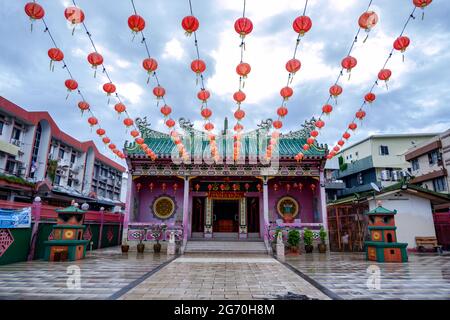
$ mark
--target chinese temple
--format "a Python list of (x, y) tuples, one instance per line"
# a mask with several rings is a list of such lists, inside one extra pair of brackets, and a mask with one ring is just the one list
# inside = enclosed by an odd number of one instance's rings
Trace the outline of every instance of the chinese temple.
[[(269, 132), (272, 125), (272, 120), (263, 121), (255, 131), (240, 134), (241, 146), (238, 159), (233, 157), (233, 135), (228, 132), (226, 119), (223, 130), (215, 136), (219, 157), (208, 159), (211, 152), (208, 134), (193, 128), (193, 124), (188, 120), (180, 119), (182, 141), (189, 155), (189, 159), (179, 159), (179, 153), (170, 135), (150, 129), (147, 120), (143, 118), (136, 121), (147, 146), (157, 155), (157, 160), (151, 160), (135, 142), (127, 142), (124, 149), (130, 174), (124, 232), (124, 237), (129, 243), (138, 242), (142, 237), (142, 231), (150, 228), (152, 224), (165, 223), (168, 227), (161, 240), (166, 240), (173, 231), (181, 244), (182, 253), (188, 241), (227, 241), (260, 241), (266, 243), (266, 249), (270, 251), (269, 241), (277, 228), (312, 228), (316, 239), (321, 225), (327, 228), (324, 172), (327, 150), (327, 146), (315, 143), (306, 151), (302, 150), (310, 131), (314, 129), (314, 119), (303, 124), (300, 130), (280, 135), (270, 161), (264, 156), (271, 137)], [(153, 241), (153, 235), (145, 233), (144, 240)], [(305, 156), (298, 162), (296, 157), (301, 151)], [(228, 156), (231, 147), (232, 157)]]

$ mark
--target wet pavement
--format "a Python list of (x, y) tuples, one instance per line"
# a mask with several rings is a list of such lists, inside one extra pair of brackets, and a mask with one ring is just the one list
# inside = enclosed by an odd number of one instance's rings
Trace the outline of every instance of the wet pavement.
[(450, 255), (442, 256), (435, 254), (409, 254), (409, 263), (374, 263), (365, 260), (365, 255), (360, 253), (331, 253), (326, 254), (303, 254), (297, 257), (287, 257), (285, 262), (344, 299), (390, 299), (446, 300), (450, 299)]

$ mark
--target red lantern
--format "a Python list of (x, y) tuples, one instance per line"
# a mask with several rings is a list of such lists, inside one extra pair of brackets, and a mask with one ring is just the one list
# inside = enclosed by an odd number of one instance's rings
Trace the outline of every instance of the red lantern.
[(139, 136), (139, 132), (136, 130), (132, 130), (130, 133), (130, 134), (133, 138), (137, 138)]
[(52, 48), (48, 50), (48, 55), (51, 60), (50, 61), (50, 70), (53, 71), (54, 71), (54, 62), (59, 62), (63, 60), (64, 59), (64, 55), (62, 51), (58, 48)]
[(208, 123), (204, 125), (205, 130), (210, 131), (212, 131), (214, 129), (214, 125), (210, 122), (208, 122)]
[(156, 71), (158, 67), (158, 64), (156, 60), (152, 58), (148, 58), (143, 61), (143, 68), (147, 71), (148, 75), (147, 83), (149, 83), (150, 77), (150, 75)]
[(197, 31), (199, 27), (199, 22), (197, 18), (193, 16), (188, 16), (184, 17), (181, 24), (183, 29), (185, 30), (185, 34), (189, 37), (192, 33)]
[(129, 27), (132, 31), (135, 34), (144, 30), (146, 24), (144, 19), (140, 16), (136, 14), (131, 16), (128, 19), (128, 25)]
[(328, 115), (333, 111), (333, 107), (331, 105), (327, 104), (323, 106), (322, 111), (324, 114)]
[(318, 120), (315, 122), (315, 126), (319, 129), (321, 129), (325, 126), (325, 122), (322, 120)]
[(357, 128), (358, 127), (356, 123), (352, 122), (353, 123), (350, 123), (348, 127), (350, 130), (355, 131)]
[(400, 36), (402, 37), (398, 37), (394, 42), (393, 46), (394, 48), (402, 53), (402, 59), (404, 62), (404, 53), (410, 44), (410, 40), (409, 38), (405, 36)]
[(108, 147), (112, 150), (115, 149), (116, 149), (116, 145), (111, 143)]
[(83, 115), (84, 111), (88, 110), (90, 109), (90, 105), (86, 102), (84, 101), (82, 101), (78, 103), (78, 106), (79, 108), (82, 112)]
[(338, 143), (338, 145), (342, 147), (343, 146), (345, 145), (345, 141), (343, 140), (339, 140)]
[(311, 137), (316, 138), (319, 136), (319, 132), (315, 130), (314, 130), (310, 132)]
[(310, 187), (313, 193), (315, 191), (316, 187), (316, 185), (315, 184), (311, 184)]
[(392, 74), (391, 70), (387, 69), (382, 69), (378, 74), (378, 79), (384, 81), (385, 81), (386, 87), (388, 90), (388, 82)]
[(207, 108), (204, 108), (201, 112), (201, 114), (204, 119), (208, 119), (212, 116), (212, 112), (211, 109)]
[(329, 92), (331, 96), (335, 99), (335, 100), (337, 104), (337, 97), (341, 95), (343, 91), (342, 87), (336, 84), (331, 87), (330, 86)]
[(346, 132), (343, 134), (343, 138), (347, 140), (351, 137), (350, 133)]
[(98, 66), (103, 64), (103, 60), (104, 62), (102, 55), (96, 52), (94, 52), (89, 54), (87, 59), (88, 61), (91, 65), (94, 70), (95, 68), (94, 74), (94, 78), (96, 77), (96, 73), (97, 69)]
[(88, 118), (88, 123), (89, 123), (91, 127), (97, 125), (98, 123), (98, 122), (97, 118), (93, 117), (89, 117), (91, 118)]
[(365, 101), (368, 103), (373, 103), (376, 99), (376, 95), (372, 93), (369, 93), (365, 95)]
[(114, 107), (115, 111), (120, 115), (122, 113), (126, 111), (126, 106), (122, 103), (117, 103)]
[(85, 18), (84, 12), (79, 8), (77, 7), (70, 7), (66, 8), (64, 13), (65, 17), (71, 24), (73, 28), (72, 33), (73, 36), (75, 29), (76, 25), (84, 22)]
[(313, 137), (309, 137), (307, 140), (307, 144), (310, 145), (314, 144), (315, 140)]
[(278, 191), (278, 186), (279, 185), (275, 184), (273, 186), (274, 191)]
[[(423, 11), (430, 3), (431, 5), (432, 0), (413, 0), (413, 4), (417, 7), (422, 9)], [(424, 18), (424, 10), (422, 13), (422, 21)]]
[(349, 78), (350, 80), (351, 71), (357, 64), (357, 59), (351, 56), (348, 56), (342, 60), (341, 64), (344, 69), (346, 69), (349, 74)]
[[(103, 85), (103, 89), (107, 95), (108, 97), (112, 94), (116, 92), (116, 86), (112, 83), (107, 83)], [(109, 104), (109, 99), (108, 102)]]
[(129, 118), (125, 118), (123, 122), (124, 124), (127, 128), (133, 125), (134, 123), (135, 122), (131, 119)]
[(160, 86), (158, 86), (153, 89), (153, 93), (157, 98), (158, 100), (163, 98), (166, 92), (164, 88)]
[(169, 119), (166, 121), (166, 125), (170, 128), (173, 128), (175, 125), (175, 121), (173, 119)]
[(284, 126), (283, 125), (282, 121), (278, 120), (277, 120), (273, 122), (273, 127), (276, 129), (280, 129)]
[[(301, 153), (298, 153), (294, 158), (297, 162), (298, 160), (298, 162), (303, 160), (304, 156), (304, 154), (300, 152)], [(295, 185), (294, 186), (295, 188)]]
[(278, 108), (277, 113), (279, 117), (284, 118), (288, 113), (288, 109), (286, 107), (282, 106)]
[(241, 109), (237, 110), (234, 114), (235, 118), (239, 121), (243, 119), (245, 116), (245, 112), (242, 110)]
[(241, 63), (236, 67), (236, 71), (238, 75), (244, 78), (247, 78), (248, 75), (251, 71), (251, 66), (247, 63)]
[(362, 121), (366, 115), (366, 112), (362, 110), (358, 110), (360, 111), (356, 112), (355, 117), (358, 119)]
[(243, 126), (240, 124), (236, 124), (234, 127), (234, 131), (239, 132), (241, 132), (243, 130)]
[(110, 138), (106, 137), (105, 136), (102, 140), (104, 144), (109, 144), (111, 142)]
[(339, 152), (340, 151), (340, 147), (336, 146), (332, 149), (336, 152)]
[(191, 67), (192, 71), (193, 71), (198, 75), (202, 73), (206, 70), (206, 65), (203, 60), (202, 60), (198, 59), (200, 60), (195, 60), (191, 63)]
[(307, 16), (300, 16), (296, 18), (293, 23), (293, 28), (295, 32), (299, 33), (300, 36), (304, 36), (304, 34), (308, 32), (311, 28), (312, 27), (312, 23), (311, 19)]
[(207, 101), (210, 97), (210, 92), (208, 90), (202, 89), (197, 95), (198, 99), (202, 101), (203, 102), (207, 102)]
[(287, 86), (283, 88), (282, 88), (280, 92), (280, 94), (286, 102), (290, 97), (292, 97), (293, 93), (294, 93), (292, 88), (291, 88)]
[(363, 29), (365, 29), (366, 32), (370, 32), (371, 29), (377, 24), (378, 20), (378, 16), (375, 12), (371, 11), (366, 11), (368, 12), (364, 12), (360, 17), (358, 22), (360, 27)]
[(31, 31), (33, 31), (33, 23), (35, 20), (39, 20), (43, 18), (45, 14), (45, 11), (42, 6), (34, 2), (30, 2), (26, 4), (24, 8), (25, 12), (29, 17), (31, 21)]
[(69, 79), (65, 81), (65, 85), (68, 91), (68, 93), (66, 97), (66, 101), (68, 98), (70, 93), (78, 88), (78, 82), (72, 79)]
[(253, 29), (253, 25), (250, 19), (243, 17), (236, 20), (234, 27), (237, 33), (240, 35), (242, 39), (247, 35), (251, 33)]
[(304, 146), (303, 144), (303, 150), (308, 151), (310, 148), (309, 144), (305, 144)]
[(136, 138), (135, 141), (138, 145), (140, 145), (144, 144), (145, 140), (142, 138)]
[(106, 131), (104, 129), (100, 128), (96, 130), (97, 135), (99, 135), (101, 137), (106, 134)]
[(286, 64), (286, 69), (289, 73), (294, 74), (300, 70), (301, 66), (301, 62), (297, 59), (290, 59)]
[(234, 100), (239, 104), (243, 102), (246, 98), (246, 94), (240, 90), (236, 92), (235, 92), (233, 96)]
[(171, 114), (172, 110), (170, 106), (166, 105), (164, 105), (160, 110), (162, 114), (166, 117)]

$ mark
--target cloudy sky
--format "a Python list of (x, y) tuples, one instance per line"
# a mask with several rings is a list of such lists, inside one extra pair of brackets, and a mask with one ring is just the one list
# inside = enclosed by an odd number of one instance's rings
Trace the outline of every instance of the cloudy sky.
[[(412, 39), (403, 64), (401, 54), (396, 53), (388, 66), (393, 72), (388, 92), (383, 85), (376, 88), (377, 102), (367, 110), (368, 116), (353, 138), (353, 143), (373, 133), (396, 133), (442, 131), (450, 127), (450, 109), (445, 105), (450, 99), (449, 1), (435, 0), (426, 10), (425, 19), (421, 21), (421, 12), (409, 25), (405, 34)], [(82, 140), (93, 140), (103, 149), (101, 142), (89, 128), (76, 106), (80, 98), (74, 94), (66, 101), (66, 90), (63, 84), (68, 75), (59, 67), (50, 73), (47, 51), (52, 45), (40, 22), (35, 23), (34, 32), (30, 34), (30, 22), (23, 9), (26, 1), (0, 0), (0, 95), (28, 110), (48, 110), (57, 121), (61, 129)], [(313, 28), (304, 38), (298, 56), (303, 64), (292, 85), (296, 95), (288, 102), (289, 114), (285, 120), (285, 131), (298, 129), (304, 121), (319, 113), (338, 74), (341, 60), (346, 54), (358, 27), (357, 20), (368, 4), (368, 0), (310, 0), (307, 13), (313, 21)], [(247, 129), (253, 129), (262, 119), (273, 118), (280, 103), (279, 90), (286, 84), (287, 74), (284, 65), (292, 56), (296, 37), (291, 22), (302, 12), (305, 0), (247, 0), (247, 16), (254, 22), (254, 31), (247, 39), (245, 59), (252, 67), (252, 72), (244, 85), (248, 100), (242, 105), (248, 116), (243, 123)], [(147, 53), (137, 37), (134, 42), (126, 21), (133, 12), (130, 1), (78, 0), (77, 4), (85, 11), (87, 25), (99, 50), (103, 54), (107, 68), (132, 117), (148, 116), (154, 129), (166, 131), (152, 91), (155, 82), (146, 85), (147, 75), (140, 66)], [(189, 14), (188, 0), (135, 0), (137, 9), (147, 22), (146, 33), (151, 53), (159, 62), (158, 76), (167, 91), (166, 101), (174, 109), (173, 118), (187, 117), (200, 126), (200, 105), (196, 97), (199, 88), (189, 64), (195, 57), (193, 38), (186, 37), (180, 23), (183, 17)], [(209, 105), (214, 113), (212, 119), (217, 128), (222, 128), (224, 117), (233, 118), (234, 103), (231, 96), (238, 89), (238, 78), (234, 70), (240, 59), (239, 37), (233, 29), (234, 22), (242, 13), (243, 0), (192, 0), (194, 13), (200, 21), (198, 35), (201, 57), (207, 62), (206, 87), (213, 93)], [(351, 80), (345, 77), (340, 81), (345, 90), (331, 117), (323, 119), (328, 123), (321, 133), (320, 143), (335, 144), (358, 108), (366, 91), (370, 88), (413, 7), (412, 0), (374, 0), (372, 8), (381, 18), (365, 44), (362, 34), (352, 55), (358, 59), (358, 66), (353, 70)], [(70, 5), (70, 0), (40, 0), (46, 11), (46, 20), (58, 44), (65, 54), (67, 62), (92, 108), (114, 142), (121, 146), (128, 137), (101, 88), (106, 81), (100, 73), (95, 80), (86, 59), (92, 48), (87, 36), (80, 28), (72, 35), (63, 13), (65, 7)]]

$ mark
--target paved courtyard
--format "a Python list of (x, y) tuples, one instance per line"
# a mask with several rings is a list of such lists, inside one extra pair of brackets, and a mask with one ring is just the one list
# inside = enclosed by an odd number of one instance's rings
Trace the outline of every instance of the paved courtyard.
[[(237, 300), (252, 299), (306, 298), (313, 299), (450, 299), (450, 256), (424, 255), (410, 255), (410, 262), (405, 264), (375, 264), (365, 261), (363, 254), (334, 253), (323, 255), (316, 254), (287, 257), (284, 264), (267, 255), (255, 254), (193, 254), (181, 256), (173, 260), (164, 254), (156, 255), (149, 253), (142, 255), (132, 252), (123, 255), (118, 247), (88, 253), (87, 259), (74, 263), (52, 263), (37, 261), (0, 266), (0, 299), (83, 299), (87, 300), (100, 299), (172, 299), (176, 300), (229, 299)], [(66, 284), (69, 276), (67, 272), (69, 266), (79, 266), (81, 273), (81, 289), (69, 289)], [(379, 288), (376, 281), (371, 283), (372, 289), (367, 286), (368, 279), (375, 277), (378, 271), (380, 275)], [(368, 268), (375, 272), (375, 274), (368, 273)]]
[[(325, 255), (316, 254), (310, 255), (302, 255), (298, 257), (287, 257), (286, 262), (290, 265), (335, 293), (344, 299), (416, 299), (423, 300), (450, 299), (450, 255), (440, 256), (433, 254), (409, 254), (409, 263), (374, 263), (366, 261), (364, 254), (356, 253), (333, 253)], [(379, 288), (376, 281), (371, 281), (369, 290), (367, 283), (369, 279), (374, 280), (379, 273)]]

